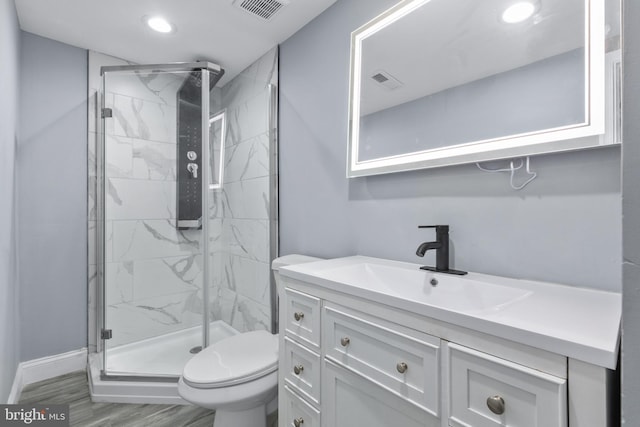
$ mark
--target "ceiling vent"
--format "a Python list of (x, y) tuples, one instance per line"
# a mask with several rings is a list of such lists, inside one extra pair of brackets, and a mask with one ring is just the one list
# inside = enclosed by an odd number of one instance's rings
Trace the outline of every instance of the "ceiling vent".
[(237, 7), (254, 16), (263, 20), (267, 21), (273, 18), (274, 15), (278, 13), (281, 9), (289, 3), (289, 0), (235, 0), (233, 4)]
[(391, 90), (399, 88), (402, 84), (401, 82), (385, 71), (379, 70), (374, 73), (371, 78), (379, 84)]

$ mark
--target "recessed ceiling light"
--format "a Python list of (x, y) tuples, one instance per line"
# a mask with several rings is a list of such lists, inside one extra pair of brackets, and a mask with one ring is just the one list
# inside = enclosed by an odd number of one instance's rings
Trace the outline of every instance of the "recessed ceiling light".
[(536, 9), (535, 4), (528, 2), (519, 2), (512, 5), (505, 10), (502, 15), (502, 20), (507, 23), (516, 23), (524, 21), (533, 15)]
[(174, 31), (174, 26), (164, 18), (159, 16), (146, 17), (146, 22), (149, 27), (155, 31), (162, 33), (170, 33)]

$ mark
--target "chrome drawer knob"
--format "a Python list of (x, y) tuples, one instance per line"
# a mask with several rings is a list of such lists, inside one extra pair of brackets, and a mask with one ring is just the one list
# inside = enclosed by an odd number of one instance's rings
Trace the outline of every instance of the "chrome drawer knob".
[(295, 419), (294, 418), (293, 423), (295, 427), (300, 427), (304, 422), (303, 418), (301, 416), (300, 418)]
[(486, 402), (488, 407), (494, 414), (498, 414), (499, 415), (504, 413), (505, 409), (505, 402), (504, 400), (501, 396), (498, 395), (494, 396), (488, 397)]
[(304, 313), (302, 312), (297, 312), (295, 313), (294, 314), (294, 318), (296, 321), (300, 321), (303, 317), (304, 319)]
[(343, 337), (340, 339), (340, 343), (343, 347), (347, 347), (350, 343), (350, 338), (348, 337)]
[(397, 364), (396, 368), (399, 373), (404, 373), (407, 371), (408, 367), (408, 366), (405, 362), (401, 362)]
[(300, 375), (301, 373), (304, 369), (303, 365), (295, 365), (293, 369), (295, 375)]

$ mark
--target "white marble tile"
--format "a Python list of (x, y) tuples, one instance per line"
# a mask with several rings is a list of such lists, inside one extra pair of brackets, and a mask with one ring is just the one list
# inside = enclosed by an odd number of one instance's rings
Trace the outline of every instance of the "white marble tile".
[(190, 255), (190, 256), (133, 261), (135, 273), (133, 277), (133, 290), (135, 301), (168, 294), (183, 293), (187, 291), (196, 291), (202, 288), (202, 270), (201, 266), (202, 258), (200, 255)]
[(209, 252), (215, 252), (226, 251), (223, 233), (223, 220), (220, 218), (209, 220), (208, 235), (209, 233)]
[(97, 265), (97, 246), (97, 222), (91, 220), (87, 222), (87, 260), (89, 265)]
[(133, 176), (139, 179), (176, 181), (177, 149), (176, 144), (164, 143), (159, 143), (137, 139), (133, 139), (132, 159), (133, 163)]
[(197, 292), (192, 291), (182, 293), (160, 296), (143, 300), (136, 300), (130, 303), (117, 304), (108, 306), (106, 315), (108, 328), (113, 330), (113, 338), (107, 342), (111, 349), (116, 346), (141, 340), (161, 335), (202, 324), (201, 308), (199, 313), (195, 313), (190, 309), (192, 300), (198, 298)]
[(113, 221), (106, 221), (104, 224), (105, 228), (104, 237), (105, 240), (104, 245), (104, 250), (105, 262), (113, 262)]
[(131, 261), (120, 263), (107, 263), (105, 267), (105, 276), (104, 280), (106, 303), (108, 305), (130, 302), (133, 300), (134, 284), (134, 263)]
[(176, 204), (176, 182), (164, 181), (147, 181), (131, 179), (111, 178), (106, 181), (106, 207), (105, 220), (159, 219), (175, 218)]
[(214, 287), (210, 289), (209, 302), (209, 315), (211, 320), (221, 320), (230, 325), (233, 323), (233, 317), (234, 315), (236, 302), (238, 297), (236, 293), (227, 288), (221, 287)]
[(107, 82), (107, 90), (113, 93), (151, 102), (175, 107), (177, 100), (177, 92), (191, 72), (150, 72), (145, 70), (137, 71), (113, 72), (108, 75)]
[[(89, 265), (96, 265), (100, 261), (98, 258), (98, 243), (99, 245), (98, 238), (99, 226), (97, 221), (88, 221), (88, 259)], [(103, 253), (105, 258), (105, 262), (112, 262), (112, 222), (108, 221), (103, 224), (105, 228), (104, 233)]]
[(96, 194), (97, 190), (96, 186), (97, 184), (97, 180), (96, 176), (89, 176), (88, 179), (87, 191), (88, 189), (87, 200), (88, 204), (87, 208), (88, 220), (90, 221), (94, 221), (97, 219), (96, 212), (97, 208), (96, 203), (97, 203)]
[(177, 110), (174, 106), (171, 106), (122, 95), (115, 95), (113, 117), (110, 121), (113, 121), (114, 127), (113, 134), (120, 136), (124, 136), (153, 141), (175, 143), (176, 139), (176, 132)]
[(267, 263), (270, 262), (269, 247), (269, 221), (264, 220), (225, 219), (221, 221), (221, 233), (219, 239), (221, 239), (221, 244), (216, 247), (214, 239), (210, 240), (210, 250), (215, 251), (222, 248), (231, 254)]
[(230, 82), (222, 88), (222, 99), (223, 103), (227, 108), (231, 108), (265, 91), (270, 83), (277, 83), (277, 65), (278, 61), (277, 56), (277, 48), (274, 48), (240, 73)]
[(226, 147), (225, 154), (225, 164), (223, 186), (229, 183), (247, 179), (269, 176), (270, 172), (270, 165), (269, 140), (267, 132), (232, 146)]
[(87, 161), (88, 175), (89, 177), (93, 177), (97, 176), (97, 158), (96, 156), (100, 135), (96, 133), (89, 132), (88, 136), (88, 140), (87, 153), (88, 157)]
[(164, 220), (149, 220), (115, 221), (113, 225), (113, 257), (114, 261), (131, 260), (137, 260), (191, 255), (200, 253), (200, 243), (202, 231), (198, 230), (178, 230), (175, 226), (175, 220), (171, 219)]
[(269, 177), (263, 177), (261, 178), (251, 179), (234, 182), (227, 184), (223, 190), (223, 194), (222, 201), (225, 207), (224, 212), (226, 217), (241, 219), (269, 219), (270, 208), (269, 201)]
[(126, 137), (113, 135), (106, 135), (105, 140), (105, 148), (104, 153), (106, 161), (106, 176), (109, 178), (133, 178), (133, 143), (131, 139)]
[(230, 216), (225, 213), (226, 207), (226, 203), (223, 201), (226, 195), (222, 189), (217, 189), (210, 192), (209, 205), (209, 218), (212, 219), (218, 218), (222, 218)]
[(268, 131), (269, 105), (269, 95), (266, 91), (231, 109), (227, 108), (227, 136), (225, 146), (234, 145), (264, 133)]
[(239, 295), (235, 306), (234, 313), (231, 325), (239, 331), (242, 332), (258, 330), (271, 330), (270, 311), (271, 311), (269, 307), (257, 303), (250, 299)]
[(235, 292), (239, 295), (249, 298), (260, 304), (268, 306), (270, 303), (270, 284), (271, 272), (269, 263), (261, 262), (242, 257), (235, 256), (224, 253), (212, 254), (210, 258), (212, 265), (210, 272), (211, 281), (210, 282), (213, 287), (222, 287), (227, 288)]

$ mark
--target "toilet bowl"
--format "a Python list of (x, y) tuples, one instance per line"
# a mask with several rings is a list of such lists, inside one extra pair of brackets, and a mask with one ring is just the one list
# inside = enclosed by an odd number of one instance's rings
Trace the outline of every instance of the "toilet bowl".
[[(267, 413), (277, 408), (278, 356), (278, 336), (263, 330), (237, 334), (214, 343), (190, 359), (185, 366), (178, 384), (178, 393), (184, 400), (202, 407), (215, 410), (214, 427), (266, 427)], [(280, 267), (306, 262), (318, 261), (320, 259), (298, 255), (289, 255), (277, 259), (272, 263), (276, 285), (279, 286), (279, 276), (278, 271)]]

